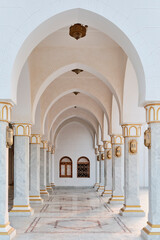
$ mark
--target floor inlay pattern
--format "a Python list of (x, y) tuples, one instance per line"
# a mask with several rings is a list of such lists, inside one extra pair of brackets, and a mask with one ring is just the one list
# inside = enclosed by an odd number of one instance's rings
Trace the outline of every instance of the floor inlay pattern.
[(49, 240), (53, 239), (60, 240), (98, 240), (118, 240), (131, 240), (140, 239), (140, 232), (141, 226), (145, 225), (145, 218), (131, 218), (121, 217), (118, 213), (121, 205), (111, 205), (107, 204), (107, 197), (101, 197), (94, 189), (88, 188), (54, 188), (54, 190), (45, 200), (43, 205), (36, 205), (31, 206), (35, 209), (35, 214), (30, 217), (10, 217), (11, 223), (17, 230), (17, 240)]

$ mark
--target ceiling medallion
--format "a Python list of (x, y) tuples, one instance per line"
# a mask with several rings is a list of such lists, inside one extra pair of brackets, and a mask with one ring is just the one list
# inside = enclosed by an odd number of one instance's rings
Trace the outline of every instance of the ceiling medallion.
[(71, 71), (77, 74), (81, 73), (79, 72), (83, 72), (83, 70), (82, 69), (74, 69)]
[(87, 25), (83, 25), (79, 23), (77, 23), (71, 26), (70, 27), (69, 31), (69, 35), (77, 40), (86, 36), (87, 29), (88, 27)]
[(77, 96), (80, 92), (76, 91), (72, 92), (75, 93), (73, 94)]

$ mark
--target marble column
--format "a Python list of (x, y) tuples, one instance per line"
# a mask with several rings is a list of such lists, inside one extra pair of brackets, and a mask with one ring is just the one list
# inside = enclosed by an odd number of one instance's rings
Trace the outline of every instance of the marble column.
[(149, 163), (148, 167), (149, 171), (149, 209), (147, 226), (143, 228), (141, 234), (144, 239), (155, 240), (159, 240), (160, 238), (160, 172), (159, 174), (160, 166), (160, 103), (156, 103), (158, 104), (150, 104), (145, 107), (146, 109), (146, 114), (148, 126), (147, 136), (145, 144), (148, 148), (148, 159)]
[(8, 212), (8, 149), (6, 146), (6, 131), (8, 127), (8, 123), (10, 122), (12, 105), (10, 103), (0, 102), (0, 194), (0, 239), (8, 240), (13, 238), (16, 234), (16, 230), (10, 226)]
[(102, 193), (104, 190), (104, 160), (102, 156), (104, 155), (104, 150), (102, 145), (99, 145), (98, 149), (99, 151), (99, 182), (100, 182), (99, 186), (97, 190), (98, 190), (98, 192)]
[(99, 148), (95, 148), (95, 182), (96, 180), (94, 187), (96, 190), (99, 186), (99, 162), (97, 158), (99, 154), (98, 149)]
[(46, 157), (47, 145), (47, 141), (42, 140), (41, 142), (40, 153), (40, 192), (41, 196), (48, 196), (49, 194), (46, 188)]
[(48, 191), (52, 190), (51, 183), (51, 145), (48, 145), (48, 148), (46, 154), (46, 187), (47, 191)]
[(132, 217), (139, 216), (145, 216), (145, 212), (141, 209), (139, 191), (139, 152), (140, 146), (139, 148), (140, 143), (139, 139), (141, 135), (141, 125), (139, 124), (126, 124), (122, 126), (124, 141), (124, 207), (120, 209), (120, 215), (125, 216), (134, 216)]
[(105, 156), (104, 163), (104, 189), (103, 196), (111, 197), (112, 191), (112, 155), (111, 142), (107, 141), (104, 141), (104, 158)]
[(29, 138), (31, 134), (31, 124), (25, 123), (13, 123), (14, 135), (14, 199), (13, 203), (14, 203), (13, 207), (10, 212), (10, 215), (15, 216), (28, 216), (33, 214), (34, 212), (29, 203)]
[(43, 199), (40, 196), (40, 147), (41, 139), (40, 134), (32, 134), (30, 140), (30, 154), (29, 177), (30, 175), (29, 193), (30, 203), (43, 203)]
[(51, 186), (54, 187), (55, 186), (54, 177), (54, 155), (55, 151), (54, 147), (52, 147), (51, 152)]
[(124, 203), (124, 192), (123, 188), (124, 184), (124, 141), (123, 136), (119, 135), (118, 136), (114, 135), (111, 137), (112, 143), (112, 177), (113, 175), (112, 182), (112, 195), (108, 202), (109, 203)]

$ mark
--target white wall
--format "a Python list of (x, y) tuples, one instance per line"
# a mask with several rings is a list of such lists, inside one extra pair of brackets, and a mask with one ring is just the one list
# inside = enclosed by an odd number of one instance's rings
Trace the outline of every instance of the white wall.
[[(92, 137), (90, 133), (85, 126), (78, 122), (71, 122), (73, 123), (69, 123), (62, 128), (59, 133), (57, 137), (56, 144), (55, 159), (54, 157), (55, 165), (54, 171), (55, 181), (55, 185), (58, 186), (92, 186), (96, 183), (95, 176), (95, 155), (93, 145), (94, 138), (93, 140)], [(72, 169), (72, 178), (60, 178), (59, 175), (59, 163), (60, 159), (64, 156), (67, 156), (71, 158), (73, 162)], [(77, 178), (77, 161), (80, 156), (86, 156), (90, 161), (90, 178)]]

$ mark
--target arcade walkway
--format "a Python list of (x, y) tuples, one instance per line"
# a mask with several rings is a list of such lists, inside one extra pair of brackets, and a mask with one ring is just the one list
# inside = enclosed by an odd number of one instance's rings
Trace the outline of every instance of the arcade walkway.
[[(44, 205), (34, 206), (35, 214), (31, 217), (10, 217), (11, 224), (17, 231), (17, 235), (15, 239), (20, 240), (49, 240), (53, 239), (60, 240), (98, 240), (102, 240), (139, 239), (140, 231), (145, 225), (147, 221), (147, 217), (137, 218), (127, 218), (118, 216), (118, 211), (121, 206), (119, 205), (105, 205), (105, 198), (100, 197), (99, 193), (96, 193), (93, 188), (55, 188), (53, 193), (45, 200)], [(147, 201), (147, 190), (142, 189), (141, 192), (141, 200), (142, 206), (147, 214), (147, 206), (145, 202)]]

